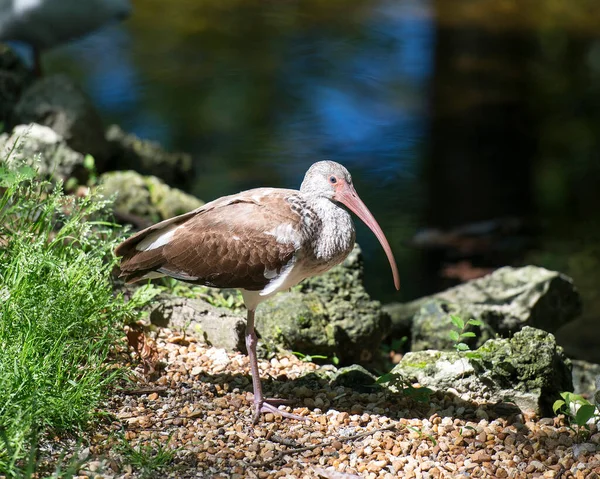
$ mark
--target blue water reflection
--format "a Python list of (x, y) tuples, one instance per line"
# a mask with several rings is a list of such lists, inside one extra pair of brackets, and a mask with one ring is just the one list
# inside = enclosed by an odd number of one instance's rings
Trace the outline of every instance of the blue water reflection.
[[(266, 46), (264, 53), (248, 46), (248, 39), (234, 29), (224, 32), (222, 28), (178, 41), (178, 51), (159, 50), (152, 56), (141, 36), (137, 36), (136, 17), (52, 52), (46, 59), (50, 71), (65, 71), (79, 79), (107, 122), (115, 122), (142, 137), (157, 140), (168, 148), (191, 152), (199, 170), (192, 192), (205, 199), (262, 184), (297, 187), (307, 167), (317, 159), (332, 158), (345, 164), (353, 171), (357, 188), (381, 224), (403, 264), (402, 244), (413, 231), (420, 198), (413, 184), (427, 134), (428, 84), (432, 73), (434, 32), (428, 3), (420, 1), (388, 2), (370, 2), (351, 21), (340, 18), (329, 28), (275, 29), (256, 44)], [(359, 239), (366, 251), (368, 284), (380, 296), (392, 295), (392, 281), (375, 273), (379, 269), (387, 269), (386, 260), (372, 234), (359, 228)], [(266, 22), (279, 8), (262, 5), (244, 11), (250, 21)], [(277, 64), (262, 68), (261, 61)], [(192, 66), (189, 58), (199, 59)], [(207, 80), (207, 70), (214, 76)]]

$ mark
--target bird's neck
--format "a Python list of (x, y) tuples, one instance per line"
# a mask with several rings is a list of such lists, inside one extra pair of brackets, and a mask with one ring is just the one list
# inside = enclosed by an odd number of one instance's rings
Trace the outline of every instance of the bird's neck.
[(327, 198), (315, 198), (309, 200), (311, 208), (318, 218), (318, 231), (313, 236), (314, 239), (312, 247), (314, 254), (316, 260), (325, 264), (332, 265), (337, 264), (344, 260), (353, 248), (355, 240), (355, 229), (350, 214), (342, 207)]

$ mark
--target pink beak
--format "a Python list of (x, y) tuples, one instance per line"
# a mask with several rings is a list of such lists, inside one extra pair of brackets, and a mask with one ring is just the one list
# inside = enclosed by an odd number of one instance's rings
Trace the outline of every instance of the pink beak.
[(398, 291), (400, 288), (400, 281), (397, 266), (390, 246), (384, 234), (379, 225), (369, 210), (359, 197), (352, 185), (346, 183), (335, 192), (334, 199), (344, 204), (362, 220), (373, 232), (378, 239), (386, 254), (392, 270), (395, 286)]

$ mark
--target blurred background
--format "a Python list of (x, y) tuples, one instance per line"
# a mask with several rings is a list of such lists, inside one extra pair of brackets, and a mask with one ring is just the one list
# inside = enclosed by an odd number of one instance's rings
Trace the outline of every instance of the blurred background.
[(190, 152), (194, 157), (195, 175), (190, 192), (205, 200), (257, 186), (298, 187), (309, 164), (325, 158), (343, 163), (352, 173), (357, 190), (380, 223), (395, 252), (404, 286), (396, 293), (385, 255), (373, 235), (362, 225), (358, 225), (358, 240), (365, 254), (366, 288), (379, 301), (406, 301), (481, 275), (502, 265), (538, 264), (571, 275), (583, 295), (586, 327), (598, 329), (600, 264), (600, 3), (595, 0), (353, 0), (263, 1), (255, 0), (134, 0), (134, 14), (125, 22), (48, 52), (43, 60), (46, 73), (65, 72), (75, 78), (89, 94), (107, 123), (113, 122), (142, 137), (159, 141), (166, 149)]

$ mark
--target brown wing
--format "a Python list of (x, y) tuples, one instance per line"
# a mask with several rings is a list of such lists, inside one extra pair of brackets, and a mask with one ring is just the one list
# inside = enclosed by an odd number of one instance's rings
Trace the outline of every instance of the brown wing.
[[(153, 270), (188, 282), (218, 287), (231, 287), (258, 290), (262, 289), (289, 263), (299, 246), (299, 215), (291, 209), (287, 199), (290, 194), (297, 195), (294, 190), (268, 190), (258, 189), (223, 198), (184, 215), (162, 222), (134, 235), (117, 248), (116, 253), (123, 256), (121, 264), (121, 275), (131, 282), (142, 278)], [(144, 246), (143, 242), (173, 230), (172, 236), (166, 236), (166, 244), (140, 251), (136, 247)], [(285, 231), (295, 233), (286, 239), (275, 233), (282, 224)]]

